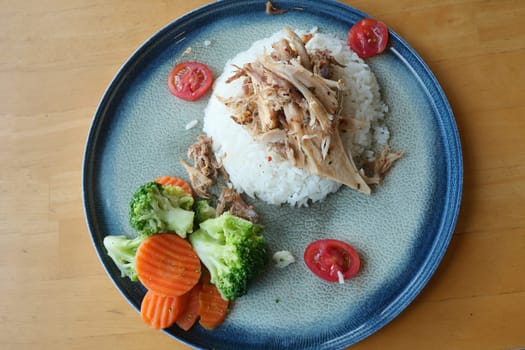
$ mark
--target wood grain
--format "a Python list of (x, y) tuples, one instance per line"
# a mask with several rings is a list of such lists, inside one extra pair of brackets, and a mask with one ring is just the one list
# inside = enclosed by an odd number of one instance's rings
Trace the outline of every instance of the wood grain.
[[(146, 39), (170, 21), (208, 2), (204, 0), (173, 1), (75, 0), (18, 1), (4, 0), (0, 2), (0, 119), (0, 228), (2, 240), (0, 249), (0, 349), (189, 349), (184, 345), (146, 326), (109, 281), (92, 248), (84, 217), (81, 194), (82, 159), (85, 141), (95, 108), (106, 87), (122, 63)], [(462, 139), (465, 173), (465, 183), (461, 212), (453, 239), (442, 263), (426, 288), (400, 316), (381, 330), (352, 348), (360, 349), (510, 349), (525, 347), (525, 97), (525, 1), (421, 0), (346, 0), (349, 4), (381, 19), (415, 48), (436, 75), (451, 103)]]

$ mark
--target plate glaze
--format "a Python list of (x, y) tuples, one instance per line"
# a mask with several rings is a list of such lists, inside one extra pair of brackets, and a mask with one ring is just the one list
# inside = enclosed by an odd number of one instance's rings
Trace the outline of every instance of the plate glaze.
[[(460, 143), (453, 115), (443, 91), (424, 62), (397, 34), (391, 31), (390, 46), (386, 52), (366, 61), (378, 78), (383, 98), (389, 107), (388, 121), (393, 149), (405, 151), (405, 157), (398, 161), (382, 185), (369, 197), (344, 188), (323, 201), (304, 208), (276, 207), (255, 201), (271, 251), (290, 250), (299, 260), (282, 271), (271, 268), (254, 283), (248, 294), (237, 300), (224, 324), (214, 331), (206, 331), (198, 325), (186, 333), (175, 326), (164, 332), (193, 347), (220, 349), (340, 349), (353, 344), (377, 331), (404, 310), (426, 284), (444, 255), (455, 226), (461, 197), (463, 173)], [(172, 22), (146, 41), (124, 64), (107, 89), (95, 114), (86, 145), (83, 168), (83, 194), (86, 218), (94, 246), (108, 274), (123, 296), (138, 310), (145, 290), (142, 285), (123, 278), (104, 250), (102, 242), (105, 235), (134, 234), (128, 222), (128, 202), (138, 186), (160, 175), (187, 176), (178, 159), (185, 158), (187, 149), (201, 131), (203, 114), (207, 98), (189, 104), (171, 96), (166, 86), (167, 76), (173, 65), (181, 61), (196, 60), (206, 63), (215, 75), (219, 75), (228, 59), (249, 48), (253, 41), (267, 37), (286, 26), (306, 30), (317, 27), (320, 32), (333, 33), (345, 39), (348, 28), (365, 14), (346, 5), (330, 1), (275, 1), (274, 6), (290, 9), (285, 15), (271, 16), (265, 14), (265, 1), (218, 1), (196, 10)], [(341, 239), (355, 246), (363, 260), (362, 270), (355, 278), (342, 285), (323, 282), (309, 272), (302, 260), (303, 251), (310, 242), (324, 237)], [(185, 131), (185, 125), (192, 120), (199, 120), (195, 128)]]

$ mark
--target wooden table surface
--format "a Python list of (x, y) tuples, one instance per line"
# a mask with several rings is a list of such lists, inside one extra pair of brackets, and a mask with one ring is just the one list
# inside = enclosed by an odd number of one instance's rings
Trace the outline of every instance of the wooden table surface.
[[(208, 2), (204, 0), (171, 1), (89, 0), (62, 0), (28, 1), (2, 0), (0, 8), (0, 233), (0, 349), (188, 349), (184, 345), (159, 332), (149, 329), (115, 288), (106, 275), (91, 244), (84, 217), (81, 190), (82, 159), (86, 137), (96, 107), (109, 82), (126, 59), (139, 45), (160, 28), (179, 16)], [(449, 248), (436, 273), (416, 300), (391, 323), (353, 348), (362, 349), (516, 349), (525, 345), (525, 1), (423, 0), (346, 0), (349, 4), (381, 19), (408, 41), (429, 65), (449, 98), (461, 135), (464, 160), (464, 187), (461, 213)]]

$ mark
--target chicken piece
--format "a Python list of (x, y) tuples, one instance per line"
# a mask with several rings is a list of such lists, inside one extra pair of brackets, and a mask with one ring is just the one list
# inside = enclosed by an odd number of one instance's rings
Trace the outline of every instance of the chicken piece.
[(261, 134), (259, 134), (254, 136), (255, 141), (265, 143), (263, 144), (284, 143), (286, 140), (287, 136), (287, 132), (283, 129), (277, 129), (277, 128)]
[(297, 53), (297, 54), (300, 59), (300, 64), (306, 68), (307, 70), (311, 70), (311, 64), (310, 59), (304, 44), (301, 38), (293, 31), (289, 28), (284, 28), (284, 30), (291, 41), (291, 44), (294, 48)]
[(302, 41), (305, 46), (314, 36), (314, 34), (312, 33), (307, 33), (302, 36)]
[(220, 169), (222, 168), (222, 165), (218, 163), (213, 152), (212, 147), (212, 139), (204, 135), (199, 135), (196, 142), (191, 145), (188, 150), (187, 158), (193, 159), (194, 165), (201, 173), (207, 177), (217, 177)]
[(271, 53), (271, 56), (274, 60), (279, 61), (288, 61), (293, 58), (297, 57), (297, 52), (293, 50), (290, 46), (290, 42), (286, 39), (282, 39), (272, 44), (272, 48), (275, 50)]
[[(318, 135), (305, 133), (305, 129), (295, 122), (291, 122), (291, 127), (294, 137), (291, 142), (305, 155), (301, 157), (294, 157), (296, 166), (305, 169), (307, 172), (331, 179), (366, 194), (370, 194), (372, 191), (359, 172), (351, 156), (346, 152), (338, 131), (331, 135), (328, 147), (326, 151), (322, 144), (327, 141)], [(291, 104), (284, 107), (286, 115), (292, 120), (297, 118), (302, 111), (295, 105)]]
[(271, 2), (272, 1), (267, 1), (266, 4), (266, 14), (271, 15), (279, 15), (287, 12), (287, 10), (285, 9), (279, 9), (275, 8)]
[(369, 184), (379, 184), (390, 169), (393, 165), (393, 163), (403, 157), (404, 152), (391, 152), (389, 146), (384, 146), (380, 154), (376, 156), (374, 160), (369, 165), (371, 169), (369, 176), (365, 174), (362, 174), (365, 180)]
[[(338, 99), (337, 90), (334, 91), (333, 88), (339, 89), (343, 87), (342, 82), (340, 81), (330, 81), (315, 74), (301, 66), (297, 60), (291, 60), (289, 65), (272, 65), (272, 69), (276, 69), (276, 72), (281, 75), (293, 84), (297, 86), (294, 81), (303, 85), (307, 88), (321, 101), (328, 112), (332, 114), (336, 113), (339, 106)], [(303, 90), (300, 90), (304, 95)]]
[(322, 80), (317, 78), (310, 72), (305, 69), (300, 67), (297, 63), (287, 64), (275, 62), (265, 59), (264, 64), (267, 69), (287, 80), (301, 93), (307, 104), (309, 112), (310, 122), (311, 126), (317, 120), (323, 130), (329, 130), (330, 126), (335, 114), (338, 110), (339, 104), (337, 98), (337, 93), (329, 88)]
[(326, 50), (322, 50), (316, 49), (310, 55), (310, 59), (312, 63), (312, 72), (318, 75), (323, 78), (327, 79), (331, 79), (333, 75), (333, 66), (346, 67), (341, 64), (331, 55), (330, 51)]
[(205, 135), (199, 135), (196, 141), (189, 147), (187, 157), (193, 160), (194, 166), (189, 165), (187, 162), (181, 159), (180, 162), (185, 168), (189, 175), (191, 184), (198, 196), (202, 198), (211, 198), (207, 189), (216, 183), (218, 176), (223, 176), (227, 182), (229, 181), (229, 177), (221, 162), (217, 161), (212, 148), (212, 139)]
[(180, 163), (184, 166), (189, 176), (192, 187), (195, 192), (199, 197), (204, 198), (210, 198), (210, 193), (209, 195), (208, 190), (214, 183), (214, 181), (206, 176), (200, 171), (197, 168), (193, 167), (184, 160), (180, 158)]
[(340, 123), (339, 127), (341, 132), (355, 131), (361, 129), (370, 127), (370, 121), (357, 119), (352, 117), (348, 117), (346, 116), (340, 118)]
[(257, 64), (246, 64), (243, 69), (250, 79), (253, 86), (254, 94), (258, 112), (259, 128), (261, 132), (264, 132), (276, 128), (278, 125), (278, 111), (279, 107), (275, 107), (272, 102), (273, 99), (271, 98), (275, 96), (275, 90), (273, 89), (266, 83), (264, 75), (264, 70), (262, 66)]
[(252, 222), (255, 223), (259, 220), (259, 215), (254, 210), (253, 206), (246, 204), (242, 198), (234, 189), (230, 188), (224, 187), (219, 197), (216, 209), (216, 217), (227, 211), (229, 211), (232, 215), (243, 218)]

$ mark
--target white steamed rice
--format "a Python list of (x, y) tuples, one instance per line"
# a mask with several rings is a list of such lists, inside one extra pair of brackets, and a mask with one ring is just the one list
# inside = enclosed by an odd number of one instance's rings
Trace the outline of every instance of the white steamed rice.
[[(223, 159), (223, 163), (230, 176), (231, 181), (237, 191), (276, 205), (284, 203), (301, 206), (324, 199), (329, 193), (337, 191), (341, 184), (315, 175), (311, 175), (300, 169), (294, 167), (287, 161), (270, 151), (263, 145), (255, 142), (246, 130), (231, 119), (232, 112), (216, 97), (227, 98), (238, 95), (241, 91), (241, 78), (229, 84), (224, 83), (235, 71), (234, 65), (240, 66), (253, 61), (265, 51), (270, 53), (272, 44), (287, 35), (281, 30), (268, 38), (256, 41), (249, 50), (242, 52), (227, 62), (223, 72), (214, 83), (213, 93), (205, 110), (203, 130), (208, 136), (212, 137), (214, 150), (218, 159)], [(315, 28), (309, 31), (315, 35), (306, 45), (307, 49), (329, 49), (336, 60), (346, 66), (345, 68), (336, 67), (336, 77), (344, 80), (346, 90), (343, 96), (343, 114), (362, 120), (370, 121), (370, 127), (363, 128), (358, 131), (342, 134), (345, 143), (356, 161), (373, 156), (375, 149), (388, 142), (389, 132), (383, 121), (387, 108), (381, 99), (380, 90), (375, 76), (366, 63), (350, 50), (345, 41), (332, 35), (320, 33)], [(303, 35), (304, 31), (296, 30), (296, 34)]]

